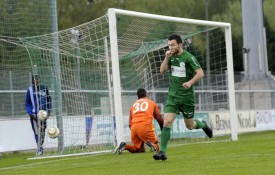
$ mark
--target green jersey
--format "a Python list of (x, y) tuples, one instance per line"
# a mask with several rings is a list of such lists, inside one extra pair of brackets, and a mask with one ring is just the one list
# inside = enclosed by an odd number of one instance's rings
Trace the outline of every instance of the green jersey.
[(196, 58), (188, 52), (184, 50), (182, 54), (180, 55), (172, 55), (168, 62), (168, 66), (170, 74), (170, 81), (169, 96), (175, 96), (181, 98), (182, 98), (182, 102), (187, 105), (194, 106), (195, 104), (195, 98), (193, 86), (192, 86), (188, 89), (184, 89), (183, 84), (183, 83), (187, 82), (194, 77), (195, 73), (195, 70), (201, 68), (201, 67)]

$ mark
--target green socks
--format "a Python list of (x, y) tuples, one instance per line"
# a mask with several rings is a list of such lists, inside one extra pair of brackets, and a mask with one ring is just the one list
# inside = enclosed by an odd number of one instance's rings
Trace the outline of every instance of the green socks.
[[(170, 139), (170, 134), (171, 128), (163, 127), (163, 129), (161, 133), (161, 141), (160, 145), (161, 147), (160, 151), (164, 152), (165, 153), (166, 153), (166, 149), (167, 149), (168, 142)], [(205, 123), (198, 120), (195, 120), (197, 127), (196, 125), (196, 129), (202, 128), (206, 128), (206, 124)]]
[(197, 124), (196, 129), (205, 128), (206, 128), (206, 124), (198, 120), (194, 120), (196, 123)]
[(163, 127), (163, 129), (161, 133), (161, 147), (160, 151), (165, 152), (166, 152), (168, 142), (170, 138), (170, 132), (171, 128)]

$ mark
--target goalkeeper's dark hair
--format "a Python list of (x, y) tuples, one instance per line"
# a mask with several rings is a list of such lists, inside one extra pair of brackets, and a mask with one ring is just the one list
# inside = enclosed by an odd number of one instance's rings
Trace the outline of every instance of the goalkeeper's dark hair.
[(137, 91), (137, 95), (138, 99), (143, 98), (147, 96), (147, 93), (145, 89), (141, 88), (140, 87)]
[(168, 39), (169, 41), (174, 40), (176, 40), (177, 44), (183, 43), (182, 38), (179, 36), (181, 35), (173, 34), (171, 35), (170, 35)]
[(32, 84), (35, 84), (35, 80), (38, 81), (40, 80), (40, 76), (36, 74), (34, 75), (32, 75)]

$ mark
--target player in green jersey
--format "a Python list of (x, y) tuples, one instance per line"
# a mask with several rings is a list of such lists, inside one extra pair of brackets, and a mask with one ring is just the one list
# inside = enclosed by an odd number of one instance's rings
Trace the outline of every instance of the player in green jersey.
[(162, 63), (160, 69), (160, 73), (166, 73), (169, 69), (170, 80), (171, 84), (169, 90), (168, 97), (166, 103), (163, 129), (161, 133), (161, 147), (160, 152), (158, 152), (152, 157), (156, 160), (167, 160), (166, 151), (167, 145), (170, 138), (170, 131), (175, 118), (178, 113), (182, 112), (184, 119), (185, 125), (189, 130), (198, 129), (203, 129), (203, 130), (209, 138), (212, 138), (213, 134), (212, 130), (205, 121), (193, 120), (194, 115), (195, 101), (195, 97), (194, 93), (193, 84), (200, 80), (205, 75), (200, 65), (195, 57), (187, 51), (183, 49), (183, 43), (181, 37), (176, 34), (172, 34), (168, 39), (168, 44), (169, 50), (165, 54), (165, 58)]

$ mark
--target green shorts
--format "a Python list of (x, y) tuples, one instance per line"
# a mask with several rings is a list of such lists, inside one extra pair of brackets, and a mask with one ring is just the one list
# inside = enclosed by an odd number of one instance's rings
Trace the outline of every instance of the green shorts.
[(189, 119), (193, 118), (194, 116), (194, 112), (195, 106), (191, 106), (189, 105), (183, 104), (183, 102), (182, 98), (168, 96), (166, 103), (165, 109), (165, 113), (171, 113), (180, 114), (178, 113), (182, 112), (184, 118)]

